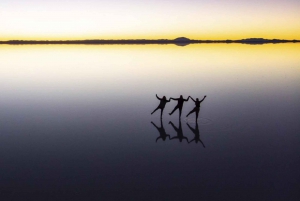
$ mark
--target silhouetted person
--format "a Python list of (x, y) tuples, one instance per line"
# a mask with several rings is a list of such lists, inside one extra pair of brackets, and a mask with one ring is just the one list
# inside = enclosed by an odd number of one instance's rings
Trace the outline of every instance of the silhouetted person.
[(180, 98), (172, 98), (171, 96), (170, 100), (173, 99), (173, 100), (177, 100), (178, 102), (177, 104), (171, 113), (168, 114), (171, 115), (178, 109), (179, 109), (179, 119), (181, 116), (183, 104), (184, 102), (189, 100), (189, 96), (188, 99), (184, 99), (182, 95), (180, 95)]
[(206, 98), (206, 94), (203, 99), (202, 99), (200, 102), (198, 98), (196, 98), (196, 102), (192, 97), (188, 96), (195, 102), (195, 106), (194, 109), (187, 114), (186, 117), (188, 117), (191, 113), (196, 112), (196, 123), (197, 121), (200, 109), (200, 103)]
[(186, 140), (188, 143), (188, 138), (183, 135), (182, 126), (181, 127), (181, 122), (179, 119), (179, 128), (177, 128), (170, 120), (169, 124), (171, 124), (174, 129), (177, 133), (177, 136), (171, 138), (171, 140), (175, 139), (179, 139), (179, 140), (181, 143), (183, 139), (187, 139)]
[(158, 98), (160, 100), (160, 104), (158, 106), (151, 114), (152, 115), (156, 110), (161, 109), (161, 119), (162, 117), (163, 111), (167, 102), (170, 102), (170, 98), (168, 101), (164, 95), (163, 98), (159, 98), (156, 93), (157, 100)]
[(198, 124), (196, 121), (196, 126), (194, 130), (187, 122), (187, 124), (190, 129), (194, 134), (195, 135), (194, 139), (193, 139), (187, 143), (190, 143), (194, 141), (196, 142), (194, 143), (196, 143), (200, 142), (203, 146), (205, 149), (205, 146), (203, 142), (202, 142), (200, 138), (200, 134), (198, 126)]
[(161, 136), (157, 137), (156, 142), (159, 141), (157, 140), (161, 138), (164, 142), (168, 136), (169, 140), (170, 139), (170, 135), (166, 134), (163, 124), (162, 119), (161, 120), (161, 127), (156, 126), (153, 122), (151, 122), (153, 126), (155, 126), (159, 132), (161, 134), (159, 135)]

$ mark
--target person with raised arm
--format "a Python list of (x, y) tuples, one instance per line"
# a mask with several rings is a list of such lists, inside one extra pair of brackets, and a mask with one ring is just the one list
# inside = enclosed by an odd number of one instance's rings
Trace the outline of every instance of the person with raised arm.
[(156, 95), (157, 99), (160, 100), (160, 104), (158, 106), (151, 114), (151, 115), (159, 109), (161, 109), (161, 117), (162, 119), (163, 111), (167, 102), (170, 102), (170, 98), (168, 101), (164, 95), (163, 98), (159, 98), (157, 95), (156, 93)]
[(182, 95), (181, 94), (179, 98), (174, 98), (170, 97), (170, 101), (171, 99), (173, 100), (177, 100), (178, 102), (177, 104), (171, 113), (168, 114), (171, 115), (178, 109), (179, 109), (179, 119), (181, 116), (182, 111), (183, 103), (189, 100), (189, 96), (188, 99), (184, 99)]
[(200, 101), (199, 100), (197, 97), (195, 101), (192, 97), (189, 96), (189, 98), (190, 98), (194, 101), (195, 105), (194, 109), (189, 112), (186, 116), (187, 118), (191, 113), (196, 112), (196, 123), (197, 121), (200, 109), (200, 103), (206, 98), (206, 94), (203, 99)]

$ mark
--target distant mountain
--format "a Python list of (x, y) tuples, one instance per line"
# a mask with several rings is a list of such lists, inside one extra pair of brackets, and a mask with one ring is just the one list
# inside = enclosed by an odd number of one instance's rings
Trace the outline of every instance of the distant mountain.
[(174, 38), (174, 43), (179, 46), (185, 46), (191, 43), (191, 40), (189, 38), (183, 37), (179, 37), (175, 39)]
[(286, 40), (276, 39), (272, 39), (256, 38), (246, 38), (248, 39), (244, 39), (237, 41), (239, 42), (247, 44), (258, 44), (273, 43), (278, 43), (293, 42), (293, 41)]
[(188, 42), (191, 40), (189, 38), (183, 37), (179, 37), (175, 39), (174, 40), (174, 41), (183, 42)]

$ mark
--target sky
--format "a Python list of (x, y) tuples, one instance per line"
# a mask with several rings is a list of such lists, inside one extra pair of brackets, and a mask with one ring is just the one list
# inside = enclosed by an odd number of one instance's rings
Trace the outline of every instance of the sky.
[(282, 39), (300, 39), (300, 0), (294, 0), (221, 0), (124, 0), (54, 0), (50, 1), (32, 0), (0, 0), (0, 40), (11, 40), (15, 39), (24, 40), (35, 40), (100, 39), (173, 39), (179, 37), (187, 37), (193, 39), (238, 39), (254, 37), (261, 37), (271, 39), (275, 38)]

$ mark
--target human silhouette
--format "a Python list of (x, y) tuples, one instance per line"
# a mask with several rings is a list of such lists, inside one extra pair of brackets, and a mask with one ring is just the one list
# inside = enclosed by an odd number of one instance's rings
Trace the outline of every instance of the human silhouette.
[(183, 135), (182, 127), (181, 125), (181, 121), (179, 118), (179, 128), (177, 128), (170, 120), (169, 124), (171, 124), (174, 129), (177, 133), (177, 136), (171, 138), (170, 140), (177, 139), (178, 139), (181, 143), (183, 139), (187, 139), (186, 140), (188, 143), (188, 138)]
[(198, 98), (196, 98), (196, 102), (192, 97), (188, 96), (195, 102), (195, 106), (194, 109), (189, 112), (186, 116), (187, 118), (191, 113), (196, 112), (196, 123), (197, 121), (200, 109), (200, 103), (206, 98), (206, 94), (203, 99), (202, 99), (200, 102)]
[(164, 128), (163, 123), (161, 118), (161, 125), (160, 127), (156, 126), (151, 120), (152, 125), (156, 127), (160, 134), (160, 135), (161, 136), (157, 137), (156, 142), (161, 138), (164, 142), (168, 136), (169, 140), (170, 139), (170, 135), (167, 134)]
[(181, 116), (183, 104), (184, 102), (189, 100), (189, 96), (188, 99), (184, 99), (182, 95), (180, 95), (180, 98), (174, 98), (170, 97), (170, 101), (171, 99), (176, 100), (179, 102), (177, 104), (171, 113), (168, 114), (171, 115), (178, 109), (179, 109), (179, 119)]
[(196, 122), (196, 126), (194, 130), (187, 122), (187, 124), (188, 126), (193, 133), (194, 133), (195, 137), (190, 141), (187, 143), (190, 143), (194, 141), (196, 142), (194, 143), (196, 143), (200, 142), (203, 146), (205, 149), (205, 146), (203, 142), (202, 142), (200, 138), (200, 134), (198, 124), (198, 122)]
[(170, 98), (168, 101), (164, 95), (163, 98), (159, 98), (156, 93), (157, 100), (158, 98), (160, 100), (160, 104), (158, 106), (151, 114), (152, 115), (156, 110), (161, 109), (161, 119), (162, 117), (163, 111), (167, 102), (170, 102)]

